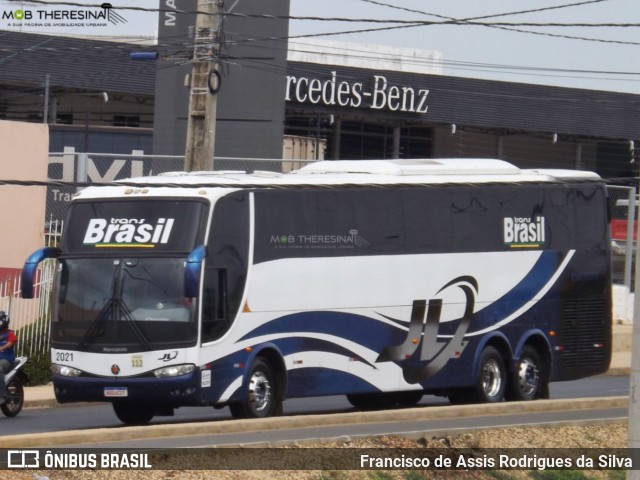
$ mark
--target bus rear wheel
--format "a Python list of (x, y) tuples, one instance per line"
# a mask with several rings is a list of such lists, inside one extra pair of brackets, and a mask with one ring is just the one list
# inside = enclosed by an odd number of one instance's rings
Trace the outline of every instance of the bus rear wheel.
[(252, 365), (247, 378), (247, 383), (244, 389), (244, 398), (241, 402), (229, 404), (233, 418), (264, 418), (282, 414), (282, 399), (278, 382), (270, 365), (261, 358), (257, 358)]
[(469, 389), (456, 389), (456, 390), (449, 392), (447, 396), (452, 406), (453, 405), (463, 405), (473, 403), (472, 395)]
[(398, 402), (393, 393), (367, 393), (365, 394), (347, 394), (346, 397), (350, 404), (360, 410), (384, 410), (392, 407)]
[(148, 405), (135, 404), (127, 402), (112, 402), (113, 409), (118, 419), (127, 425), (146, 425), (151, 421), (155, 414), (155, 409)]
[(347, 400), (356, 408), (362, 410), (380, 410), (392, 408), (397, 405), (401, 407), (410, 407), (416, 405), (421, 399), (424, 393), (421, 389), (415, 391), (389, 392), (358, 394), (346, 394)]
[(395, 394), (395, 396), (398, 406), (403, 407), (411, 407), (417, 405), (423, 397), (424, 393), (422, 390), (411, 391), (399, 392)]
[(507, 392), (507, 397), (509, 400), (522, 401), (532, 400), (549, 396), (544, 392), (548, 392), (548, 384), (542, 361), (538, 352), (535, 348), (529, 345), (525, 345), (522, 350), (519, 361), (517, 362), (516, 367)]
[(475, 385), (471, 393), (474, 400), (480, 403), (493, 403), (502, 401), (505, 395), (507, 379), (504, 361), (499, 351), (495, 348), (491, 346), (487, 346), (482, 352), (480, 357), (478, 374)]

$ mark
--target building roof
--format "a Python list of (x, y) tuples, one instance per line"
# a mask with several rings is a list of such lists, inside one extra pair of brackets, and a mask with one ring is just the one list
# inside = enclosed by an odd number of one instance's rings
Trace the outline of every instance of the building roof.
[(129, 58), (129, 52), (144, 50), (144, 48), (133, 44), (81, 39), (58, 36), (31, 34), (7, 31), (0, 31), (0, 84), (12, 84), (27, 87), (44, 85), (45, 75), (49, 74), (51, 87), (62, 87), (146, 95), (154, 95), (156, 67), (154, 62), (134, 61)]
[[(404, 115), (399, 112), (386, 112), (395, 118), (437, 124), (455, 124), (483, 129), (501, 129), (506, 132), (531, 131), (615, 139), (636, 139), (640, 130), (640, 95), (611, 92), (426, 74), (389, 70), (380, 71), (364, 68), (289, 61), (287, 68), (289, 74), (327, 80), (334, 71), (338, 82), (361, 82), (363, 78), (373, 78), (374, 74), (383, 75), (390, 85), (409, 85), (417, 92), (421, 89), (428, 92), (428, 111), (421, 115)], [(50, 75), (50, 86), (153, 96), (156, 82), (156, 62), (136, 61), (129, 58), (129, 52), (145, 50), (134, 44), (5, 31), (0, 31), (0, 85), (43, 88), (46, 73)], [(302, 108), (316, 109), (327, 105), (297, 104)], [(368, 111), (367, 116), (385, 116), (382, 110)], [(365, 112), (361, 109), (358, 114), (362, 116)]]
[[(529, 131), (617, 139), (636, 139), (640, 130), (640, 95), (623, 93), (500, 81), (393, 71), (378, 71), (369, 69), (307, 63), (290, 62), (288, 67), (289, 75), (307, 78), (307, 86), (313, 78), (323, 82), (331, 81), (337, 84), (344, 82), (351, 85), (358, 85), (362, 99), (359, 109), (349, 109), (362, 115), (368, 110), (367, 116), (375, 116), (439, 124), (454, 124), (481, 129), (503, 130), (505, 134)], [(417, 111), (401, 114), (397, 111), (389, 112), (380, 107), (374, 108), (365, 100), (372, 98), (376, 80), (389, 91), (392, 86), (399, 87), (398, 92), (409, 87), (416, 97), (421, 91), (425, 100), (421, 114)], [(316, 104), (291, 102), (301, 109), (316, 110), (321, 107), (335, 114), (336, 105), (325, 105), (322, 96)], [(380, 76), (384, 76), (384, 81), (379, 81)]]
[(307, 39), (303, 38), (288, 41), (288, 61), (367, 68), (381, 70), (388, 70), (426, 74), (443, 74), (443, 56), (441, 52), (422, 49), (393, 47), (389, 46), (329, 41), (316, 38)]

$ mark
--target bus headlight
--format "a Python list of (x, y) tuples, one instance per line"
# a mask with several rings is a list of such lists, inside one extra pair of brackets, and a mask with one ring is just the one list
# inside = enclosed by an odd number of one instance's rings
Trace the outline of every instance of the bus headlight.
[(81, 375), (81, 370), (76, 369), (72, 367), (61, 365), (56, 364), (52, 364), (51, 369), (52, 373), (67, 377), (77, 377)]
[(153, 371), (154, 375), (159, 378), (174, 377), (184, 375), (190, 373), (195, 370), (195, 365), (191, 364), (184, 364), (182, 365), (176, 365), (168, 367), (164, 367)]

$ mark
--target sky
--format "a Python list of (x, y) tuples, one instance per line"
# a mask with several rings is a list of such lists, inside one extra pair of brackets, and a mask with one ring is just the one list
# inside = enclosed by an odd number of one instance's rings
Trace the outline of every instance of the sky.
[[(442, 53), (444, 58), (444, 74), (448, 75), (563, 86), (640, 93), (640, 27), (615, 28), (535, 27), (522, 26), (514, 28), (530, 31), (619, 42), (635, 42), (630, 45), (553, 37), (512, 31), (486, 26), (464, 25), (426, 25), (402, 29), (324, 37), (334, 40), (436, 50)], [(295, 16), (308, 15), (361, 18), (378, 18), (441, 22), (446, 20), (432, 15), (462, 19), (579, 3), (584, 3), (579, 0), (439, 0), (382, 0), (374, 3), (362, 0), (325, 0), (318, 2), (307, 0), (292, 0), (291, 14)], [(640, 0), (607, 0), (582, 5), (533, 13), (486, 18), (478, 21), (486, 22), (585, 23), (640, 23)], [(305, 21), (294, 21), (290, 27), (290, 35), (375, 28), (377, 24)], [(587, 73), (595, 71), (635, 73), (633, 75)], [(387, 5), (415, 10), (423, 13), (409, 12)], [(501, 67), (481, 67), (474, 64), (497, 65)], [(571, 73), (566, 70), (583, 70), (588, 72)], [(513, 67), (528, 67), (518, 71)], [(542, 71), (546, 68), (560, 71)], [(374, 4), (384, 2), (387, 6)]]
[[(640, 24), (640, 0), (373, 0), (290, 0), (292, 17), (323, 17), (325, 21), (306, 19), (290, 20), (290, 36), (308, 35), (402, 26), (406, 28), (313, 37), (333, 41), (350, 42), (439, 51), (444, 56), (444, 75), (626, 92), (640, 94), (640, 26), (614, 27), (529, 26), (436, 24), (405, 27), (401, 24), (339, 21), (340, 18), (435, 22), (482, 17), (478, 22), (521, 22), (547, 24), (551, 23)], [(55, 28), (46, 28), (41, 21), (29, 30), (35, 33), (62, 33), (75, 35), (138, 36), (154, 37), (157, 25), (157, 13), (117, 10), (121, 7), (139, 6), (157, 9), (158, 0), (110, 0), (124, 22), (104, 22), (102, 27), (81, 28), (73, 25)], [(23, 3), (25, 9), (47, 9), (41, 5), (36, 6), (16, 0), (0, 0), (0, 11), (14, 11)], [(69, 0), (89, 5), (99, 5), (101, 1)], [(17, 29), (7, 25), (7, 19), (0, 21), (0, 29)], [(503, 14), (531, 10), (544, 10), (535, 12), (507, 15)], [(21, 31), (29, 31), (22, 20)], [(504, 28), (527, 30), (520, 32)], [(565, 8), (545, 9), (560, 6)]]

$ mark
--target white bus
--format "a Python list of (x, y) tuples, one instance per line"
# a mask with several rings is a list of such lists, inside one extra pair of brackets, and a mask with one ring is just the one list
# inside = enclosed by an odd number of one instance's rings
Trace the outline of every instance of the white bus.
[(229, 172), (174, 173), (83, 189), (72, 201), (60, 248), (39, 250), (27, 260), (23, 273), (23, 297), (33, 296), (33, 276), (41, 259), (58, 258), (51, 333), (53, 383), (58, 402), (112, 402), (117, 417), (126, 424), (145, 424), (157, 415), (170, 415), (180, 406), (229, 406), (233, 417), (263, 417), (281, 414), (286, 398), (344, 394), (355, 407), (363, 409), (415, 405), (425, 393), (448, 397), (454, 403), (547, 398), (549, 382), (574, 379), (607, 371), (611, 354), (610, 244), (605, 184), (595, 173), (563, 170), (522, 170), (500, 160), (454, 159), (448, 160), (344, 161), (316, 162), (290, 174)]

